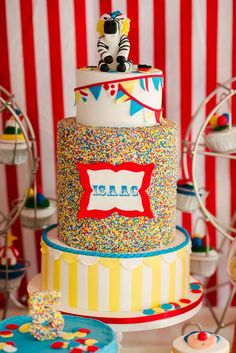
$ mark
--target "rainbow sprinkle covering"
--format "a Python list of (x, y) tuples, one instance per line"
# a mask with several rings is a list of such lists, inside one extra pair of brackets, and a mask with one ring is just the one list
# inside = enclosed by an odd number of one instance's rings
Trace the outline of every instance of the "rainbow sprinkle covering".
[[(147, 251), (151, 249), (168, 245), (173, 241), (175, 234), (176, 196), (176, 176), (177, 162), (176, 139), (176, 125), (167, 119), (162, 124), (149, 127), (122, 128), (92, 127), (77, 124), (75, 118), (64, 118), (58, 125), (57, 166), (58, 233), (59, 239), (67, 245), (87, 250), (109, 253), (116, 252), (133, 252)], [(131, 218), (119, 215), (115, 213), (104, 219), (84, 218), (79, 220), (77, 215), (83, 190), (80, 181), (76, 162), (84, 163), (107, 162), (116, 165), (125, 162), (133, 162), (141, 164), (155, 163), (155, 165), (147, 193), (150, 198), (150, 203), (154, 218), (140, 217)]]

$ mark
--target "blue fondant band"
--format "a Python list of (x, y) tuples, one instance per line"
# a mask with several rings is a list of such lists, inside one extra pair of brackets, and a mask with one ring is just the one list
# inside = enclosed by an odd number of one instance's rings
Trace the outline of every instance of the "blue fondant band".
[(156, 250), (147, 252), (131, 253), (103, 253), (94, 251), (90, 251), (65, 247), (62, 246), (55, 243), (48, 239), (47, 235), (49, 232), (57, 227), (57, 224), (54, 224), (45, 229), (42, 234), (43, 241), (50, 247), (60, 251), (74, 254), (92, 256), (102, 257), (109, 258), (138, 258), (156, 256), (170, 253), (175, 252), (187, 246), (190, 241), (190, 238), (188, 232), (183, 228), (177, 225), (176, 228), (179, 231), (183, 233), (185, 237), (185, 241), (178, 245), (174, 247), (160, 250)]

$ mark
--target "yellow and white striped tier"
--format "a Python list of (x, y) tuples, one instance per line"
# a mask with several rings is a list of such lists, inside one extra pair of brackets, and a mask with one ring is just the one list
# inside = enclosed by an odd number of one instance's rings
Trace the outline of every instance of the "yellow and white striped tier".
[(43, 233), (41, 250), (42, 256), (41, 281), (41, 289), (53, 289), (62, 291), (62, 305), (68, 307), (82, 309), (82, 310), (115, 312), (136, 311), (157, 307), (164, 303), (176, 302), (180, 299), (187, 296), (189, 289), (189, 258), (191, 247), (188, 235), (183, 229), (178, 228), (175, 241), (170, 247), (152, 252), (135, 254), (109, 254), (93, 253), (72, 248), (59, 241), (55, 227), (51, 227)]

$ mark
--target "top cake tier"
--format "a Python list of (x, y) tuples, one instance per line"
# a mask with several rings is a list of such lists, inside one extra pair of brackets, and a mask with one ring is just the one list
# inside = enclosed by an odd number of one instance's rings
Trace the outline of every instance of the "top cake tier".
[(152, 126), (160, 122), (162, 118), (162, 98), (163, 76), (162, 71), (157, 69), (142, 70), (135, 67), (133, 71), (124, 73), (115, 71), (102, 72), (95, 68), (84, 68), (77, 71), (77, 86), (75, 94), (77, 122), (88, 126), (109, 127), (127, 127)]

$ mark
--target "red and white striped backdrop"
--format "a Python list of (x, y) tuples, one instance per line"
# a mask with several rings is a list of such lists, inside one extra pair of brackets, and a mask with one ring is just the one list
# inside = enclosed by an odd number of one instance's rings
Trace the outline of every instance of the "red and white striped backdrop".
[[(75, 69), (84, 65), (97, 65), (96, 43), (97, 39), (96, 24), (100, 14), (118, 9), (126, 13), (131, 20), (131, 30), (129, 35), (132, 47), (130, 56), (135, 63), (151, 64), (163, 70), (165, 74), (165, 115), (179, 124), (179, 139), (183, 138), (191, 117), (196, 108), (209, 92), (215, 88), (216, 82), (225, 80), (236, 75), (236, 1), (232, 0), (70, 0), (0, 0), (0, 84), (15, 93), (20, 106), (27, 112), (32, 121), (36, 133), (41, 161), (40, 168), (37, 179), (46, 195), (55, 197), (55, 146), (56, 124), (62, 117), (75, 115), (73, 90), (75, 86)], [(236, 165), (228, 161), (208, 159), (206, 164), (203, 159), (198, 162), (198, 174), (202, 185), (206, 185), (210, 192), (207, 202), (208, 208), (227, 222), (236, 206)], [(15, 167), (0, 167), (1, 209), (8, 212), (10, 201), (23, 194), (25, 182), (25, 166)], [(22, 255), (32, 262), (28, 275), (29, 279), (40, 270), (40, 233), (24, 229), (17, 221), (12, 232), (19, 237), (18, 247)], [(184, 225), (190, 232), (195, 217), (179, 214), (178, 223)], [(229, 289), (225, 288), (212, 297), (213, 303), (224, 304)], [(211, 283), (217, 283), (227, 278), (223, 263)], [(193, 127), (191, 135), (195, 135), (205, 116), (203, 113)], [(219, 243), (219, 238), (212, 227), (211, 232), (212, 245)], [(235, 112), (236, 108), (235, 101), (233, 107)]]

